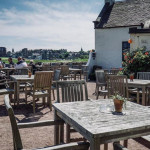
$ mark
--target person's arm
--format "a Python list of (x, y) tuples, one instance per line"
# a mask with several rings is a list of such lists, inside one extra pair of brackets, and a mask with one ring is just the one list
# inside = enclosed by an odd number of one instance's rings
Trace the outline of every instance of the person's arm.
[(16, 64), (15, 67), (15, 69), (22, 69), (23, 68), (22, 64), (18, 64), (20, 65)]

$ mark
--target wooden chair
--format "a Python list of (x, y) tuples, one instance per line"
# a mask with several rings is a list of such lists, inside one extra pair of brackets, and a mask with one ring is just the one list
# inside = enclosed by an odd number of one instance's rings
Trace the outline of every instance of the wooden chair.
[[(123, 75), (108, 75), (107, 81), (108, 97), (109, 98), (111, 98), (112, 95), (119, 94), (124, 97), (129, 98), (128, 91), (128, 87), (127, 76)], [(124, 146), (127, 147), (127, 140), (124, 141)]]
[[(81, 101), (88, 100), (88, 94), (86, 82), (83, 80), (77, 80), (79, 81), (75, 80), (76, 81), (71, 80), (73, 81), (60, 81), (56, 82), (57, 92), (57, 102), (59, 103), (68, 102)], [(75, 139), (71, 139), (71, 133), (75, 132), (75, 130), (71, 128), (70, 127), (67, 123), (66, 125), (66, 142), (68, 143), (70, 142), (83, 140), (83, 138)]]
[(119, 68), (117, 69), (112, 69), (110, 70), (110, 74), (115, 75), (117, 75), (119, 73), (120, 69)]
[(53, 65), (55, 66), (50, 66), (50, 70), (53, 71), (60, 69), (60, 66), (58, 65)]
[(67, 65), (62, 65), (61, 68), (60, 78), (64, 80), (71, 79), (72, 79), (72, 76), (70, 75), (69, 66)]
[[(102, 94), (102, 96), (103, 94), (105, 99), (106, 97), (106, 96), (108, 92), (109, 91), (105, 90), (103, 90), (103, 85), (105, 88), (106, 89), (107, 83), (106, 85), (106, 80), (104, 70), (97, 70), (95, 71), (96, 79), (96, 90), (95, 88), (96, 95), (96, 99), (98, 99), (98, 96)], [(101, 90), (98, 89), (101, 88)]]
[[(107, 78), (107, 88), (108, 89), (104, 90), (107, 94), (108, 98), (111, 98), (111, 96), (117, 94), (117, 93), (124, 97), (128, 98), (129, 97), (128, 94), (128, 86), (127, 77), (124, 75), (108, 75)], [(104, 147), (105, 150), (109, 149), (108, 148), (108, 144), (105, 144)], [(124, 146), (127, 147), (127, 140), (124, 141)]]
[(109, 97), (111, 97), (111, 95), (114, 95), (118, 93), (119, 94), (124, 97), (128, 98), (129, 97), (128, 94), (128, 86), (127, 77), (124, 75), (109, 75), (107, 80), (108, 96)]
[(50, 71), (51, 69), (51, 68), (50, 64), (43, 64), (42, 69), (42, 71)]
[(76, 65), (72, 65), (72, 68), (79, 69), (81, 69), (81, 65), (77, 64)]
[(150, 80), (150, 72), (137, 72), (137, 79), (148, 80)]
[(26, 93), (25, 91), (26, 99), (27, 101), (27, 95), (29, 95), (33, 97), (33, 111), (35, 114), (35, 99), (37, 98), (41, 98), (41, 96), (44, 100), (46, 96), (47, 97), (49, 106), (50, 106), (50, 110), (52, 111), (51, 95), (51, 91), (52, 81), (53, 72), (51, 71), (42, 71), (40, 72), (36, 72), (35, 75), (34, 80), (33, 91), (27, 91), (27, 85), (26, 88)]
[(28, 75), (28, 68), (25, 68), (21, 69), (16, 69), (16, 74), (19, 75)]
[[(12, 107), (11, 107), (8, 95), (7, 96), (6, 94), (4, 102), (5, 100), (6, 109), (7, 109), (10, 120), (11, 125), (12, 129), (13, 139), (14, 150), (22, 150), (23, 148), (23, 146), (20, 134), (19, 129), (25, 128), (40, 127), (56, 125), (62, 125), (65, 123), (62, 121), (58, 121), (60, 120), (56, 121), (52, 120), (44, 121), (35, 122), (27, 123), (17, 123), (16, 121)], [(38, 149), (38, 150), (42, 149), (43, 150), (55, 150), (53, 149), (58, 150), (88, 150), (89, 146), (89, 144), (88, 142), (84, 143), (83, 142), (81, 143), (72, 143), (59, 145), (48, 147)], [(63, 139), (63, 138), (61, 134), (60, 135), (60, 139), (64, 140)], [(63, 142), (62, 140), (61, 142)], [(36, 150), (35, 148), (34, 150)]]
[[(10, 94), (9, 95), (9, 96), (12, 100), (12, 94), (14, 94), (14, 82), (13, 81), (5, 80), (0, 80), (0, 86), (4, 86), (1, 88), (0, 89), (0, 95)], [(15, 102), (14, 103), (15, 105)]]
[(58, 70), (56, 70), (54, 71), (53, 82), (51, 88), (53, 95), (54, 101), (55, 99), (55, 95), (54, 90), (58, 89), (56, 87), (56, 81), (59, 81), (60, 79), (60, 72), (62, 71)]

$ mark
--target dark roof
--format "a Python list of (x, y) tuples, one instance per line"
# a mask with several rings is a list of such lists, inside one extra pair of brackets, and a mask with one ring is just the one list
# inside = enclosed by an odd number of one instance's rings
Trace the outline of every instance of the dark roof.
[(130, 34), (134, 33), (132, 34), (142, 33), (147, 34), (145, 33), (150, 33), (150, 29), (146, 29), (142, 28), (144, 29), (133, 28), (129, 28), (129, 32)]
[(95, 25), (95, 28), (111, 28), (118, 27), (139, 26), (142, 22), (144, 25), (145, 21), (146, 21), (150, 19), (150, 0), (124, 0), (126, 1), (122, 1), (116, 2), (112, 5), (110, 7), (109, 3), (106, 3), (103, 8), (98, 17), (99, 17), (100, 21), (98, 20), (94, 21)]

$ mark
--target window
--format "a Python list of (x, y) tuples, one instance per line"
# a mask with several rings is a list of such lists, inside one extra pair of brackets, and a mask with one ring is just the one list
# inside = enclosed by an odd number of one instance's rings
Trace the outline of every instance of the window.
[(123, 41), (125, 42), (122, 42), (122, 59), (124, 62), (124, 55), (123, 54), (129, 52), (130, 52), (130, 43), (129, 45), (128, 41)]

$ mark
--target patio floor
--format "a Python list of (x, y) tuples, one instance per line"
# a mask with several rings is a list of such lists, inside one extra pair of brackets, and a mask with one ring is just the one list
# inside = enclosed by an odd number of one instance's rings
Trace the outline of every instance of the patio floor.
[[(53, 133), (54, 127), (52, 126), (50, 127), (33, 128), (27, 129), (20, 129), (21, 136), (23, 143), (25, 149), (37, 148), (53, 145), (54, 141), (53, 140)], [(33, 121), (48, 120), (53, 119), (53, 112), (54, 111), (50, 112), (49, 108), (45, 107), (45, 108), (39, 106), (36, 114), (34, 115), (33, 116), (32, 110), (32, 106), (33, 105), (29, 104), (26, 106), (24, 102), (21, 102), (18, 108), (14, 108), (15, 115), (18, 121), (21, 122), (28, 122)], [(4, 96), (0, 96), (0, 149), (3, 150), (11, 150), (13, 149), (13, 145), (11, 128), (10, 123), (4, 104), (3, 99), (4, 101)], [(128, 150), (148, 150), (148, 148), (146, 148), (133, 140), (129, 140)], [(95, 90), (95, 85), (97, 85), (93, 82), (88, 82), (88, 92), (89, 98), (94, 99), (97, 97), (94, 95), (93, 94)], [(112, 150), (112, 144), (109, 144), (109, 150)], [(21, 94), (21, 97), (24, 98), (24, 94)], [(79, 136), (78, 134), (75, 136)], [(30, 103), (30, 98), (29, 101)], [(54, 102), (56, 101), (51, 101)]]

